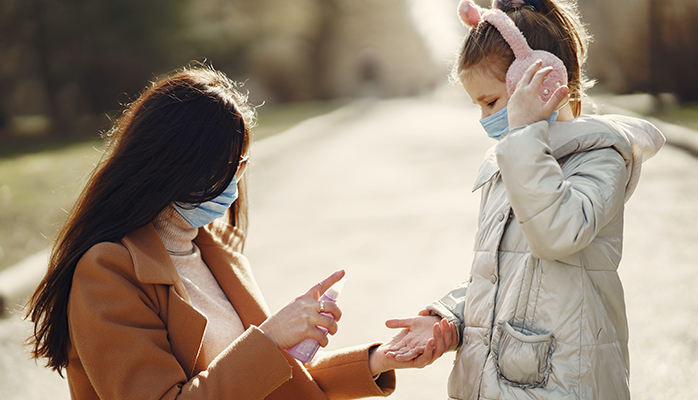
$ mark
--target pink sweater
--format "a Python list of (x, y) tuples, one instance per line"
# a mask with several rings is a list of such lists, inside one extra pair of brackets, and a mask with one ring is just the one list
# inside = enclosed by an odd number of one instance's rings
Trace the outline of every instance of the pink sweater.
[(203, 342), (205, 361), (209, 363), (245, 331), (243, 324), (238, 314), (222, 290), (202, 258), (199, 248), (192, 242), (198, 233), (198, 228), (193, 227), (171, 207), (167, 207), (156, 218), (153, 222), (154, 227), (168, 252), (182, 280), (193, 307), (207, 318), (207, 323)]

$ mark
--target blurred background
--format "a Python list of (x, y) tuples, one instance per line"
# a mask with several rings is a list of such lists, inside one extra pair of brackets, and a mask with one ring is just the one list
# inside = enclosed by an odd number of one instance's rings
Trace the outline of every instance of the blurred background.
[[(7, 158), (99, 138), (113, 117), (155, 76), (168, 73), (194, 60), (209, 63), (243, 84), (253, 104), (259, 105), (260, 125), (256, 132), (258, 139), (308, 116), (329, 111), (356, 97), (386, 98), (423, 95), (449, 83), (447, 77), (454, 54), (465, 32), (454, 16), (455, 0), (152, 0), (0, 0), (0, 157)], [(591, 47), (587, 72), (598, 81), (596, 93), (619, 95), (645, 93), (635, 104), (643, 113), (656, 113), (691, 125), (698, 114), (693, 102), (698, 100), (698, 0), (579, 0), (579, 8), (595, 39)], [(21, 195), (27, 180), (14, 174), (0, 179), (0, 226), (7, 239), (0, 240), (0, 270), (45, 247), (74, 197), (75, 185), (58, 197), (58, 212), (34, 218), (14, 208), (32, 206), (32, 195)], [(34, 160), (32, 169), (37, 176), (52, 182), (60, 178), (47, 175)], [(74, 154), (59, 162), (75, 161)], [(46, 189), (40, 181), (33, 190)]]
[[(195, 61), (209, 63), (243, 85), (258, 113), (258, 125), (253, 131), (258, 150), (252, 170), (251, 238), (246, 250), (272, 310), (278, 309), (321, 275), (313, 266), (354, 268), (353, 313), (347, 312), (346, 324), (349, 334), (332, 342), (347, 346), (361, 340), (387, 339), (391, 333), (379, 331), (385, 318), (410, 315), (454, 285), (460, 278), (431, 282), (425, 289), (414, 272), (432, 267), (461, 277), (468, 270), (477, 198), (468, 191), (484, 151), (491, 144), (476, 123), (477, 112), (461, 89), (447, 79), (453, 60), (466, 31), (455, 18), (456, 0), (0, 0), (0, 292), (15, 284), (7, 273), (24, 260), (45, 269), (45, 253), (98, 158), (111, 120), (154, 78)], [(664, 150), (645, 171), (647, 181), (628, 210), (626, 264), (644, 268), (624, 270), (633, 336), (635, 398), (694, 398), (698, 393), (698, 340), (695, 336), (697, 232), (693, 227), (698, 203), (698, 145)], [(698, 0), (579, 0), (579, 9), (594, 39), (589, 52), (588, 75), (598, 83), (589, 93), (593, 101), (681, 127), (686, 142), (698, 143)], [(0, 320), (0, 388), (22, 399), (67, 398), (64, 381), (30, 362), (20, 345), (30, 326), (17, 318)], [(398, 399), (444, 398), (419, 392), (419, 386), (443, 392), (451, 360), (450, 355), (431, 368), (431, 375), (401, 371), (406, 385)], [(668, 264), (673, 272), (662, 291), (657, 289), (656, 265)], [(656, 385), (657, 376), (672, 382), (672, 391)], [(386, 310), (372, 303), (379, 298), (392, 303)], [(274, 269), (280, 257), (291, 272)], [(58, 381), (45, 386), (24, 384), (52, 379)], [(654, 315), (662, 315), (670, 323), (656, 323)], [(306, 238), (324, 240), (322, 249)], [(285, 148), (295, 149), (298, 157), (286, 154)], [(65, 397), (54, 397), (57, 386)], [(299, 192), (301, 181), (310, 185)]]

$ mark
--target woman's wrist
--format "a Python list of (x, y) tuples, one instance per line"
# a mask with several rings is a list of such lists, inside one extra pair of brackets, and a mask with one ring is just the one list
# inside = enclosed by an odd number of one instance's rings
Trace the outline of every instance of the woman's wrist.
[(389, 368), (387, 368), (381, 363), (379, 351), (378, 346), (374, 346), (369, 349), (369, 370), (375, 381), (380, 374), (389, 370)]
[(276, 342), (276, 341), (271, 335), (260, 328), (259, 328), (267, 337), (276, 347), (280, 348)]

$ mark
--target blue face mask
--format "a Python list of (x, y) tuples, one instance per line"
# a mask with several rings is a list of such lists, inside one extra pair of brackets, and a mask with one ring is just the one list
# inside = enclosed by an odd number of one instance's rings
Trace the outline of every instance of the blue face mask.
[[(504, 108), (489, 116), (480, 120), (480, 123), (487, 133), (489, 137), (494, 139), (499, 140), (509, 132), (507, 106), (504, 107)], [(559, 112), (555, 111), (548, 120), (548, 123), (554, 122), (557, 118)]]
[(177, 212), (188, 222), (194, 227), (198, 228), (206, 225), (223, 216), (233, 203), (238, 197), (237, 179), (235, 177), (222, 194), (212, 200), (202, 203), (196, 207), (191, 209), (179, 207), (176, 203), (173, 204)]

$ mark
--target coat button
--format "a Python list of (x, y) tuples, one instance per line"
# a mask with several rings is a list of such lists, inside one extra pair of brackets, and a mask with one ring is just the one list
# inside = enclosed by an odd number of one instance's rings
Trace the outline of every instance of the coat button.
[(465, 333), (464, 338), (463, 340), (464, 344), (468, 344), (469, 340), (469, 336), (466, 334)]
[(492, 284), (496, 284), (497, 280), (497, 276), (493, 274), (490, 279)]
[(497, 217), (497, 220), (500, 222), (504, 220), (505, 216), (503, 213), (499, 213)]

